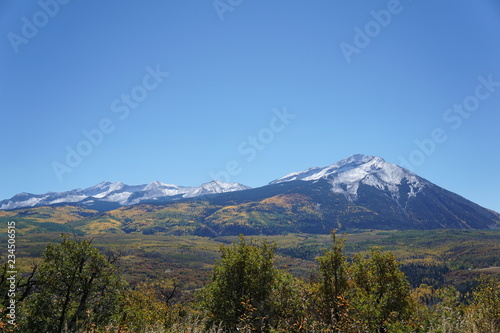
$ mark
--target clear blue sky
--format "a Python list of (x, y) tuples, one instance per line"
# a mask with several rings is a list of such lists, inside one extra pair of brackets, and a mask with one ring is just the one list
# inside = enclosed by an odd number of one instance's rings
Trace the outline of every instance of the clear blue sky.
[[(0, 143), (0, 200), (20, 192), (41, 193), (88, 187), (104, 180), (141, 184), (155, 180), (193, 187), (212, 180), (212, 175), (230, 172), (228, 180), (256, 187), (292, 172), (315, 166), (326, 166), (355, 153), (380, 156), (392, 163), (409, 165), (418, 175), (493, 210), (500, 211), (500, 61), (500, 3), (495, 0), (308, 1), (212, 0), (90, 1), (42, 0), (43, 6), (35, 1), (0, 1)], [(67, 158), (69, 148), (82, 156)], [(93, 134), (91, 143), (83, 131)]]

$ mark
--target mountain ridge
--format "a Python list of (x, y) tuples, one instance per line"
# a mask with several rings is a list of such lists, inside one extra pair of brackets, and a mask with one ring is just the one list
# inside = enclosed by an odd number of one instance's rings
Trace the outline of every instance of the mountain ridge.
[[(74, 213), (69, 221), (60, 221), (85, 231), (110, 229), (122, 232), (156, 232), (210, 236), (240, 234), (277, 234), (285, 232), (327, 233), (332, 229), (350, 230), (355, 229), (493, 229), (500, 228), (500, 214), (480, 206), (460, 196), (434, 184), (408, 170), (386, 161), (379, 157), (357, 154), (325, 167), (316, 167), (288, 174), (263, 186), (252, 189), (237, 183), (208, 182), (198, 187), (184, 187), (155, 181), (144, 185), (132, 186), (117, 182), (103, 182), (88, 188), (59, 193), (51, 193), (53, 205), (64, 206), (64, 200), (70, 200), (66, 205), (80, 206), (84, 209), (97, 209), (98, 213), (89, 220), (88, 213), (75, 223)], [(44, 199), (42, 194), (32, 199), (28, 193), (17, 194), (19, 200), (42, 205)], [(26, 209), (20, 216), (44, 216)], [(81, 199), (86, 195), (93, 195), (88, 199)], [(43, 214), (51, 215), (50, 209)], [(36, 221), (44, 222), (43, 218)]]
[(70, 204), (78, 203), (89, 206), (93, 206), (96, 202), (115, 203), (121, 206), (126, 206), (140, 203), (143, 201), (163, 199), (167, 200), (181, 197), (186, 198), (218, 193), (248, 189), (251, 187), (236, 183), (225, 183), (215, 180), (196, 187), (181, 186), (163, 183), (158, 181), (154, 181), (147, 184), (139, 185), (128, 185), (121, 182), (116, 182), (104, 181), (90, 187), (83, 189), (78, 188), (69, 191), (59, 192), (48, 192), (44, 194), (33, 194), (24, 192), (14, 195), (11, 199), (7, 199), (0, 201), (0, 210), (6, 210), (44, 206), (48, 206), (65, 203)]

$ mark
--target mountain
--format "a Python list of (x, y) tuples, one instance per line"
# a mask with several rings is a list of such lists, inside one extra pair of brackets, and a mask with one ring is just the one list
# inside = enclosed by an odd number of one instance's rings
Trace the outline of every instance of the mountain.
[(148, 184), (131, 186), (120, 182), (102, 182), (94, 186), (84, 189), (77, 189), (60, 193), (52, 192), (41, 194), (20, 193), (9, 199), (0, 201), (0, 209), (5, 210), (16, 209), (30, 207), (46, 206), (68, 204), (80, 204), (84, 206), (101, 210), (107, 210), (130, 205), (138, 204), (143, 202), (154, 201), (162, 202), (176, 199), (196, 197), (205, 195), (249, 189), (251, 187), (236, 183), (224, 183), (215, 180), (197, 187), (186, 187), (162, 183), (158, 181), (154, 181)]
[[(41, 195), (20, 194), (11, 199), (0, 202), (1, 207), (57, 205), (53, 208), (47, 207), (20, 209), (0, 214), (0, 219), (16, 219), (25, 225), (26, 230), (43, 230), (41, 224), (50, 219), (52, 229), (59, 230), (62, 226), (78, 232), (91, 233), (106, 231), (121, 233), (141, 232), (146, 234), (157, 233), (214, 237), (222, 235), (282, 234), (299, 232), (308, 233), (327, 233), (333, 229), (348, 231), (364, 229), (400, 230), (415, 229), (425, 230), (436, 229), (500, 229), (500, 214), (482, 207), (456, 194), (446, 190), (399, 166), (389, 163), (378, 157), (357, 154), (325, 167), (317, 167), (293, 173), (272, 181), (267, 185), (252, 189), (239, 184), (227, 184), (215, 181), (196, 187), (183, 187), (155, 182), (146, 185), (130, 186), (120, 183), (102, 183), (87, 189)], [(64, 202), (71, 203), (73, 207), (64, 206)]]
[(422, 229), (447, 228), (474, 228), (483, 229), (499, 227), (500, 214), (484, 208), (456, 194), (446, 190), (432, 183), (410, 171), (394, 164), (387, 162), (380, 157), (357, 154), (326, 167), (310, 168), (304, 171), (292, 173), (271, 182), (270, 185), (296, 181), (306, 182), (319, 190), (321, 183), (326, 183), (332, 193), (343, 196), (347, 200), (349, 209), (357, 209), (362, 218), (357, 220), (351, 213), (346, 223), (351, 227), (358, 226), (362, 228), (399, 228)]
[[(360, 185), (366, 185), (374, 187), (388, 194), (398, 202), (402, 199), (406, 204), (409, 198), (414, 197), (430, 183), (413, 173), (394, 164), (389, 163), (378, 157), (357, 154), (326, 167), (320, 167), (310, 168), (304, 171), (292, 173), (271, 182), (270, 184), (276, 184), (294, 180), (313, 181), (324, 179), (330, 183), (332, 192), (345, 195), (351, 201), (356, 201)], [(409, 192), (401, 193), (401, 186), (408, 185)]]

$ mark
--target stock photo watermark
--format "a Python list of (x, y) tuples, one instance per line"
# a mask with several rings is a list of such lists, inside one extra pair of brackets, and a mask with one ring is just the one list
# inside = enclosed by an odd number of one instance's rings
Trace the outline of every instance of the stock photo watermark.
[(7, 313), (6, 315), (8, 324), (12, 325), (16, 325), (16, 282), (17, 278), (16, 259), (16, 225), (15, 221), (8, 221), (7, 224), (7, 256), (6, 281), (8, 289), (7, 290), (8, 303), (7, 308)]
[[(268, 126), (262, 128), (254, 135), (249, 135), (247, 138), (237, 145), (237, 151), (242, 158), (248, 163), (250, 163), (256, 159), (260, 151), (263, 151), (275, 139), (275, 135), (285, 130), (292, 120), (296, 118), (295, 114), (288, 113), (287, 108), (283, 106), (282, 110), (276, 109), (278, 108), (273, 109), (273, 116), (269, 121)], [(234, 159), (227, 162), (224, 169), (217, 172), (211, 171), (209, 174), (212, 179), (227, 183), (231, 182), (231, 177), (239, 175), (243, 170), (242, 161)]]
[[(448, 124), (452, 130), (458, 130), (461, 126), (464, 120), (469, 118), (472, 114), (478, 110), (482, 102), (490, 98), (500, 87), (500, 81), (494, 81), (493, 74), (489, 74), (487, 77), (481, 76), (477, 77), (479, 83), (475, 88), (473, 93), (465, 97), (461, 103), (454, 103), (453, 106), (445, 110), (442, 116), (443, 121)], [(421, 140), (415, 140), (414, 142), (417, 147), (407, 156), (399, 156), (400, 165), (411, 171), (415, 171), (415, 168), (423, 164), (427, 158), (431, 156), (436, 150), (438, 145), (444, 143), (448, 138), (445, 128), (438, 127), (433, 129), (428, 137)]]
[[(353, 39), (352, 43), (349, 43), (342, 41), (339, 46), (347, 63), (351, 63), (353, 54), (359, 55), (363, 49), (364, 49), (370, 44), (372, 40), (379, 36), (383, 30), (391, 24), (393, 17), (401, 13), (404, 8), (400, 0), (389, 0), (386, 5), (386, 9), (377, 10), (371, 10), (370, 13), (372, 20), (368, 21), (362, 28), (356, 25), (353, 29), (355, 33)], [(413, 0), (407, 0), (411, 2)]]
[(71, 0), (41, 0), (36, 3), (41, 9), (37, 11), (29, 18), (24, 15), (21, 19), (22, 25), (19, 32), (20, 33), (8, 32), (7, 37), (13, 49), (16, 54), (20, 51), (19, 46), (28, 44), (30, 40), (36, 37), (40, 30), (48, 24), (51, 18), (53, 18), (59, 13), (61, 6), (67, 4)]
[(243, 0), (214, 0), (212, 4), (220, 20), (220, 21), (224, 21), (224, 16), (227, 12), (231, 12), (243, 2)]
[[(81, 133), (84, 138), (73, 146), (68, 145), (65, 147), (66, 155), (63, 162), (53, 161), (51, 165), (54, 173), (61, 183), (65, 174), (70, 173), (82, 163), (85, 157), (87, 157), (93, 152), (94, 148), (102, 144), (106, 135), (108, 135), (116, 129), (116, 123), (110, 117), (105, 117), (100, 120), (95, 128), (89, 130), (83, 129)], [(117, 115), (118, 119), (122, 121), (129, 117), (131, 111), (137, 108), (147, 97), (150, 92), (158, 88), (165, 78), (169, 76), (169, 72), (164, 72), (160, 69), (160, 65), (156, 65), (155, 69), (150, 66), (145, 67), (146, 72), (140, 84), (133, 87), (129, 93), (122, 93), (119, 98), (114, 99), (110, 106), (111, 112)]]

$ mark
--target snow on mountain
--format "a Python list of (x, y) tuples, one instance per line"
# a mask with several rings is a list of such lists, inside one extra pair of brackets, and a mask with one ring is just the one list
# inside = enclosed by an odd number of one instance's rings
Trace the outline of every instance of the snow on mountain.
[(101, 183), (83, 190), (82, 193), (87, 196), (91, 196), (95, 198), (102, 198), (109, 194), (109, 193), (123, 189), (126, 185), (124, 183), (120, 182), (101, 182)]
[(48, 196), (46, 195), (34, 195), (27, 193), (23, 192), (14, 196), (13, 198), (9, 200), (5, 200), (1, 202), (0, 209), (4, 209), (5, 210), (18, 208), (18, 202), (22, 202), (24, 206), (22, 207), (32, 207), (36, 206), (41, 202)]
[(116, 203), (120, 205), (130, 205), (139, 203), (144, 201), (174, 198), (174, 197), (185, 198), (195, 197), (203, 195), (236, 191), (251, 188), (244, 185), (236, 183), (224, 183), (217, 181), (206, 183), (198, 187), (186, 187), (162, 183), (158, 181), (154, 181), (148, 184), (131, 186), (120, 182), (103, 182), (85, 189), (77, 189), (60, 193), (52, 192), (41, 194), (20, 193), (9, 199), (0, 201), (0, 209), (4, 210), (67, 203), (76, 203), (81, 202), (88, 205), (97, 201)]
[(202, 184), (200, 187), (194, 189), (191, 193), (187, 193), (184, 197), (194, 197), (209, 194), (230, 192), (243, 190), (250, 189), (250, 187), (237, 183), (226, 183), (215, 180), (210, 182)]
[[(426, 187), (429, 183), (415, 174), (394, 164), (388, 163), (379, 157), (357, 154), (326, 167), (320, 167), (310, 168), (304, 171), (291, 173), (270, 183), (275, 184), (297, 180), (310, 181), (327, 180), (331, 185), (331, 189), (334, 193), (343, 194), (352, 202), (358, 198), (358, 189), (362, 184), (374, 187), (388, 194), (395, 200), (399, 200), (402, 194), (405, 200), (414, 197)], [(250, 188), (238, 183), (225, 183), (215, 180), (196, 187), (186, 187), (154, 181), (148, 184), (131, 186), (120, 182), (103, 182), (85, 189), (79, 189), (58, 193), (51, 192), (37, 195), (26, 193), (21, 193), (8, 200), (0, 201), (0, 209), (12, 209), (56, 204), (81, 202), (87, 204), (102, 202), (115, 203), (122, 206), (136, 204), (147, 201), (168, 200), (197, 197), (204, 195), (245, 190)], [(404, 185), (404, 191), (400, 190)]]
[(408, 198), (414, 196), (426, 186), (427, 182), (413, 173), (394, 164), (387, 162), (379, 157), (356, 154), (331, 165), (326, 167), (314, 167), (301, 172), (295, 172), (273, 181), (269, 184), (274, 184), (297, 180), (310, 181), (316, 181), (320, 179), (325, 179), (331, 184), (333, 192), (345, 195), (349, 199), (354, 201), (357, 197), (359, 185), (363, 184), (375, 187), (383, 191), (388, 191), (394, 199), (399, 199), (399, 187), (405, 183), (409, 186)]
[[(206, 236), (238, 234), (242, 232), (241, 221), (245, 224), (244, 232), (254, 233), (273, 234), (280, 230), (286, 232), (325, 233), (332, 229), (372, 229), (393, 230), (450, 228), (467, 229), (498, 229), (500, 225), (500, 214), (486, 209), (460, 196), (438, 186), (397, 165), (389, 163), (377, 156), (354, 155), (328, 166), (311, 168), (304, 171), (291, 173), (257, 189), (253, 189), (237, 183), (225, 183), (215, 180), (196, 187), (179, 186), (156, 181), (146, 184), (133, 186), (118, 182), (103, 182), (85, 189), (79, 189), (58, 193), (52, 192), (41, 194), (20, 193), (7, 200), (0, 201), (0, 210), (54, 205), (75, 204), (111, 214), (119, 207), (154, 202), (161, 204), (187, 198), (203, 199), (209, 208), (197, 223), (194, 234)], [(176, 225), (165, 221), (162, 227), (173, 232)], [(240, 192), (208, 198), (202, 196), (236, 191)], [(105, 214), (95, 217), (100, 221), (106, 221), (110, 215)], [(158, 214), (159, 220), (165, 220), (163, 208)], [(178, 207), (170, 207), (174, 213), (178, 214)], [(28, 211), (20, 211), (18, 216), (24, 216)], [(283, 220), (283, 210), (289, 216)], [(264, 227), (261, 220), (269, 221)], [(230, 206), (236, 209), (223, 209)], [(164, 208), (169, 211), (167, 203)]]

